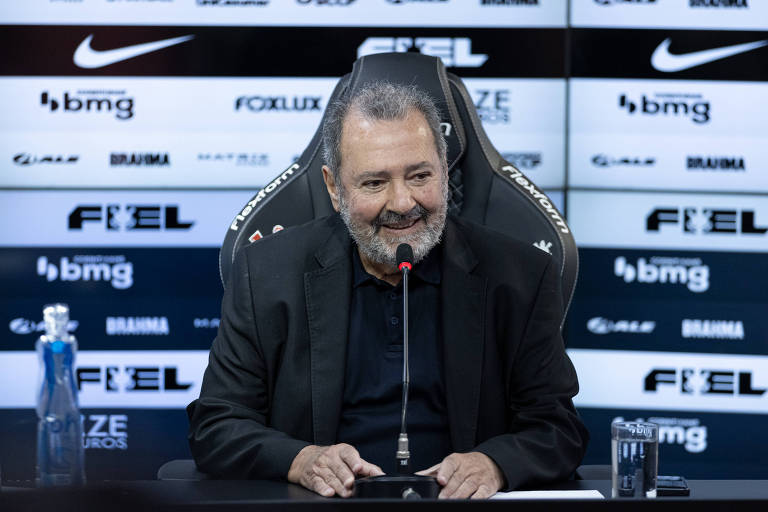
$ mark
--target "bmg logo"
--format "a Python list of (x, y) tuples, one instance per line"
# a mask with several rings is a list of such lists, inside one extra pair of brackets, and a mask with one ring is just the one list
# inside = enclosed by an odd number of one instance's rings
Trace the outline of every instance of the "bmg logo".
[(127, 120), (134, 117), (134, 99), (126, 96), (124, 91), (77, 91), (77, 95), (72, 95), (68, 92), (64, 92), (62, 99), (56, 99), (49, 95), (49, 91), (43, 91), (41, 95), (40, 106), (48, 106), (51, 113), (60, 110), (65, 113), (82, 112), (115, 112), (115, 118), (119, 120)]
[(710, 102), (697, 100), (701, 95), (694, 94), (680, 94), (672, 93), (666, 94), (656, 93), (654, 100), (643, 94), (639, 101), (633, 101), (624, 94), (619, 97), (619, 107), (627, 110), (629, 114), (637, 113), (647, 116), (654, 116), (658, 115), (690, 117), (695, 124), (704, 124), (710, 122)]
[(80, 281), (109, 282), (116, 289), (127, 289), (133, 285), (133, 264), (125, 259), (122, 255), (114, 256), (92, 255), (75, 255), (71, 261), (66, 257), (60, 258), (59, 263), (50, 262), (46, 256), (40, 256), (37, 260), (37, 274), (46, 278), (48, 282), (57, 280), (64, 281)]

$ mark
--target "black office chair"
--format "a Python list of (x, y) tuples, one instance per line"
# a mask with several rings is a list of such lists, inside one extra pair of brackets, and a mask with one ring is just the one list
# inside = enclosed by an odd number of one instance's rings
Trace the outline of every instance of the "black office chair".
[[(564, 312), (568, 309), (574, 291), (578, 269), (578, 255), (573, 237), (563, 217), (544, 193), (497, 152), (485, 133), (470, 96), (460, 78), (446, 71), (440, 59), (416, 53), (388, 53), (362, 57), (355, 62), (351, 73), (342, 77), (333, 92), (329, 102), (350, 90), (356, 90), (367, 82), (380, 81), (418, 85), (432, 96), (441, 114), (441, 127), (446, 140), (450, 191), (449, 212), (531, 243), (551, 254), (558, 264), (562, 281)], [(322, 176), (321, 124), (313, 138), (296, 163), (279, 174), (247, 203), (232, 221), (224, 240), (219, 259), (221, 280), (226, 289), (235, 255), (241, 247), (286, 227), (300, 224), (334, 213)], [(199, 480), (208, 476), (199, 472), (191, 460), (175, 460), (164, 464), (158, 472), (158, 479)]]
[[(526, 177), (499, 154), (486, 135), (469, 94), (460, 78), (446, 71), (440, 59), (416, 53), (387, 53), (362, 57), (355, 62), (351, 73), (342, 77), (328, 102), (373, 80), (418, 85), (431, 95), (440, 110), (442, 130), (448, 146), (449, 181), (451, 193), (449, 212), (531, 243), (551, 254), (559, 265), (563, 291), (563, 302), (566, 313), (572, 297), (578, 272), (578, 255), (572, 234), (563, 217), (548, 198)], [(333, 210), (322, 177), (321, 123), (313, 138), (297, 162), (281, 173), (260, 191), (242, 208), (229, 227), (220, 254), (220, 271), (222, 282), (226, 288), (235, 254), (241, 247), (283, 228), (332, 214)]]

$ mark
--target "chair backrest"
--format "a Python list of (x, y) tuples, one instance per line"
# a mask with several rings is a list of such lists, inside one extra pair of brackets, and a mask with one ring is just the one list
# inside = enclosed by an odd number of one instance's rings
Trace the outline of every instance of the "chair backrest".
[[(562, 215), (546, 195), (521, 172), (501, 157), (486, 135), (471, 98), (460, 78), (446, 71), (440, 59), (416, 53), (389, 53), (365, 56), (355, 62), (351, 73), (342, 77), (333, 91), (330, 101), (369, 82), (382, 81), (417, 85), (431, 95), (441, 113), (441, 127), (448, 146), (449, 181), (451, 192), (449, 212), (530, 243), (551, 254), (559, 266), (563, 290), (563, 303), (566, 312), (572, 298), (578, 271), (578, 255), (572, 234)], [(322, 177), (322, 123), (299, 159), (258, 192), (239, 212), (228, 229), (220, 254), (220, 274), (225, 288), (236, 252), (241, 247), (288, 226), (301, 224), (334, 213)]]

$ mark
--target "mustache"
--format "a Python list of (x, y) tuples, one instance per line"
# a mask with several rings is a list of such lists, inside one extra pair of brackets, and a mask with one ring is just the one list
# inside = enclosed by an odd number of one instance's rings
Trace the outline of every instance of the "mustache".
[(391, 225), (406, 224), (420, 219), (427, 220), (430, 214), (429, 210), (417, 203), (409, 212), (402, 214), (388, 210), (382, 211), (372, 224), (377, 232), (383, 225)]

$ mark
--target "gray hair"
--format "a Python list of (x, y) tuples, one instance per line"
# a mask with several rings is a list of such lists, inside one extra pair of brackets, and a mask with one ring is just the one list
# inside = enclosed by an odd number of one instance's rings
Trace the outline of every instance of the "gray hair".
[(337, 187), (341, 188), (340, 172), (341, 160), (341, 138), (344, 120), (351, 110), (355, 110), (368, 120), (379, 121), (404, 120), (411, 111), (418, 111), (424, 116), (432, 133), (440, 161), (446, 166), (447, 145), (440, 129), (440, 117), (439, 112), (432, 98), (426, 92), (414, 85), (397, 84), (383, 81), (369, 83), (351, 94), (345, 94), (328, 105), (322, 130), (323, 154), (325, 163), (332, 172)]

